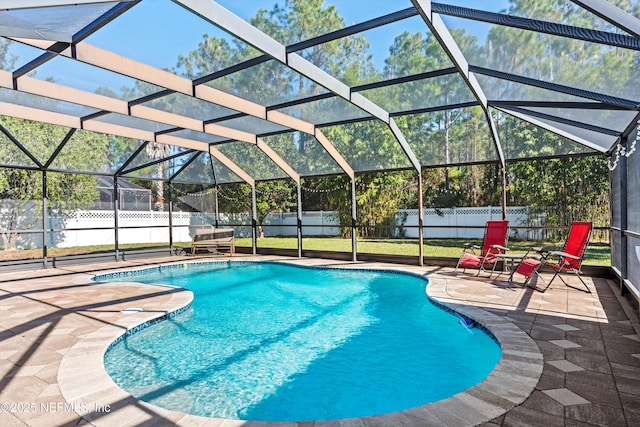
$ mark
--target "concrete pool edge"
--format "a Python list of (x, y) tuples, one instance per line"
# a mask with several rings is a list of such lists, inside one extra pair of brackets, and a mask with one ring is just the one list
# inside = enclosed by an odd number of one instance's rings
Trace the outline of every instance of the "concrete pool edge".
[[(480, 308), (457, 304), (452, 301), (428, 296), (434, 300), (480, 323), (495, 336), (502, 348), (502, 357), (491, 373), (479, 384), (449, 398), (402, 411), (368, 417), (328, 421), (315, 421), (312, 426), (347, 426), (476, 425), (500, 416), (530, 396), (542, 373), (543, 361), (541, 352), (531, 337), (513, 323)], [(125, 332), (139, 325), (180, 309), (191, 303), (192, 294), (187, 291), (173, 294), (162, 313), (141, 312), (126, 316), (117, 323), (104, 326), (75, 344), (63, 357), (58, 374), (58, 381), (61, 393), (83, 418), (95, 425), (112, 425), (120, 420), (122, 425), (136, 424), (136, 419), (145, 420), (152, 414), (172, 423), (188, 425), (225, 426), (235, 425), (252, 426), (292, 426), (309, 424), (290, 422), (264, 422), (208, 418), (167, 410), (139, 400), (118, 387), (111, 379), (104, 368), (103, 357), (107, 348)], [(128, 407), (126, 411), (115, 411), (110, 414), (99, 413), (99, 409), (105, 407), (122, 409)], [(387, 270), (416, 274), (415, 271), (396, 266)], [(436, 277), (429, 277), (428, 295), (430, 286), (438, 287), (440, 279)], [(346, 265), (346, 267), (358, 269), (358, 265)], [(85, 381), (90, 371), (92, 380)], [(366, 270), (368, 266), (360, 265)]]

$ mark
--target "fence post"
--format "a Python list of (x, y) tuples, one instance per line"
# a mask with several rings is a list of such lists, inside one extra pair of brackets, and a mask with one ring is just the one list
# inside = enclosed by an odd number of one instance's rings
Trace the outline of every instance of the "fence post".
[(453, 213), (455, 229), (455, 238), (459, 238), (458, 227), (457, 208), (458, 207), (453, 207)]

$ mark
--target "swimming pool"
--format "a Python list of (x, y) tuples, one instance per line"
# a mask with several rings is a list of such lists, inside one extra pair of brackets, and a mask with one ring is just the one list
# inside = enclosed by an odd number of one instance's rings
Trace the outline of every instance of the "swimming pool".
[(105, 355), (105, 367), (115, 382), (137, 398), (172, 410), (213, 417), (275, 421), (323, 420), (357, 417), (398, 411), (445, 398), (481, 382), (500, 360), (500, 346), (478, 327), (470, 330), (460, 324), (459, 317), (433, 304), (425, 294), (426, 279), (417, 276), (381, 271), (362, 271), (302, 267), (276, 263), (218, 262), (150, 269), (143, 273), (99, 278), (110, 281), (120, 280), (170, 284), (194, 291), (193, 305), (186, 312), (118, 341)]

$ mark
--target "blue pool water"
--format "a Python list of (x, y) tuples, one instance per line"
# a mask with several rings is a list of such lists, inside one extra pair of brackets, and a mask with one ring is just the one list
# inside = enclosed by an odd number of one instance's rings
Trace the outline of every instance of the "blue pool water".
[(105, 354), (105, 366), (114, 381), (137, 398), (165, 408), (203, 416), (272, 421), (326, 420), (381, 414), (409, 408), (445, 398), (481, 382), (498, 362), (501, 352), (498, 344), (479, 328), (468, 329), (461, 324), (459, 317), (431, 303), (425, 292), (426, 280), (417, 276), (378, 271), (358, 271), (310, 268), (274, 263), (222, 262), (152, 270), (147, 274), (106, 279), (168, 284), (190, 289), (194, 294), (193, 306), (176, 317), (153, 325), (118, 342)]

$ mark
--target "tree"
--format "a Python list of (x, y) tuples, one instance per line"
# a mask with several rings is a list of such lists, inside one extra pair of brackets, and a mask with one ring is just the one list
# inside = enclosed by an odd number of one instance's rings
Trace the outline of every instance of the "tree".
[[(22, 166), (23, 168), (0, 168), (0, 234), (4, 250), (14, 250), (20, 248), (37, 246), (36, 235), (18, 231), (44, 227), (42, 220), (43, 174), (10, 140), (5, 140), (0, 146), (0, 156), (5, 164)], [(73, 173), (59, 173), (47, 172), (47, 197), (50, 202), (49, 215), (64, 221), (66, 216), (77, 209), (86, 208), (98, 198), (96, 176)], [(69, 131), (67, 128), (3, 116), (0, 116), (0, 124), (18, 141), (44, 165)], [(85, 170), (88, 165), (106, 164), (107, 160), (101, 157), (105, 156), (108, 137), (98, 134), (73, 134), (79, 141), (75, 144), (67, 144), (58, 156), (69, 170)]]
[[(158, 179), (155, 183), (155, 200), (154, 207), (156, 211), (164, 211), (164, 167), (163, 162), (158, 162), (155, 166), (155, 174)], [(149, 142), (145, 148), (147, 154), (151, 161), (159, 161), (169, 156), (170, 152), (170, 146), (165, 144), (160, 143), (153, 141), (154, 142)]]
[[(249, 22), (283, 44), (288, 45), (345, 27), (344, 20), (334, 6), (326, 6), (322, 0), (286, 0), (281, 4), (275, 4), (271, 10), (260, 9)], [(216, 87), (264, 104), (277, 103), (287, 100), (322, 93), (325, 89), (289, 68), (273, 60), (210, 82)], [(374, 69), (368, 50), (368, 44), (362, 36), (354, 36), (334, 41), (298, 52), (305, 59), (336, 76), (348, 84), (358, 84)], [(258, 51), (239, 41), (213, 37), (205, 34), (197, 49), (179, 58), (176, 70), (191, 78), (206, 75), (256, 56)], [(269, 180), (286, 176), (271, 161), (248, 147), (246, 143), (234, 142), (218, 146), (220, 150), (241, 166), (245, 165), (251, 176), (259, 180)], [(267, 213), (290, 209), (297, 205), (295, 188), (289, 180), (260, 182), (258, 186), (258, 217), (260, 225)], [(296, 142), (300, 157), (318, 156), (327, 159), (317, 152), (323, 148), (298, 135)], [(291, 146), (291, 141), (283, 141), (288, 138), (284, 136), (279, 139), (272, 139), (269, 143), (274, 147)], [(312, 105), (306, 114), (321, 114), (320, 107)], [(246, 193), (246, 186), (241, 186), (242, 190)], [(251, 194), (242, 194), (250, 199)], [(318, 163), (318, 168), (323, 168), (322, 164)]]
[[(440, 169), (423, 169), (425, 205), (458, 206), (499, 203), (501, 182), (496, 153), (482, 108), (446, 108), (428, 113), (394, 117), (423, 166), (445, 165)], [(470, 63), (491, 66), (515, 74), (568, 84), (590, 85), (608, 80), (619, 92), (629, 87), (633, 64), (638, 64), (638, 55), (623, 50), (496, 25), (490, 29), (486, 45), (460, 29), (451, 30), (453, 36)], [(307, 60), (351, 86), (452, 67), (452, 63), (432, 34), (404, 32), (395, 38), (382, 70), (378, 73), (372, 63), (367, 40), (361, 35), (342, 38), (297, 52)], [(323, 128), (323, 132), (358, 173), (390, 168), (411, 169), (409, 162), (389, 129), (377, 119)], [(286, 46), (344, 27), (344, 21), (334, 6), (326, 6), (322, 0), (286, 0), (269, 10), (261, 9), (249, 22)], [(320, 93), (325, 89), (272, 60), (211, 82), (215, 86), (266, 105)], [(362, 92), (378, 105), (393, 105), (396, 111), (412, 110), (421, 101), (420, 107), (434, 107), (475, 100), (461, 76), (453, 74)], [(587, 149), (570, 141), (501, 115), (496, 118), (507, 159), (584, 153)], [(358, 174), (358, 217), (362, 225), (378, 225), (395, 198), (403, 201), (397, 206), (416, 203), (389, 189), (416, 187), (416, 173), (407, 172), (396, 174)], [(177, 66), (189, 76), (202, 76), (260, 54), (243, 43), (205, 36), (198, 49), (181, 58)], [(553, 0), (532, 3), (521, 0), (512, 0), (507, 13), (603, 30), (608, 24), (570, 3)], [(305, 194), (305, 209), (317, 206), (343, 211), (343, 223), (350, 224), (350, 182), (344, 175), (320, 179), (305, 179), (305, 184), (318, 193)], [(308, 158), (318, 159), (319, 145), (299, 137), (269, 141), (272, 147), (295, 149), (298, 156), (279, 154), (295, 168), (308, 173), (335, 173), (327, 161), (309, 166)], [(258, 196), (261, 213), (295, 204), (295, 193), (270, 183), (271, 188)], [(509, 99), (537, 99), (539, 89), (496, 79), (489, 79), (487, 93), (509, 95)], [(301, 116), (325, 117), (322, 102), (299, 106)], [(261, 170), (265, 163), (257, 162), (260, 166), (251, 169), (251, 176), (268, 178), (269, 173)], [(497, 161), (487, 165), (455, 166), (486, 161)], [(621, 7), (630, 8), (630, 1), (618, 1)], [(601, 71), (588, 71), (606, 66), (605, 79)], [(518, 200), (526, 200), (530, 194), (526, 193)], [(597, 189), (601, 179), (594, 178)]]
[(256, 184), (256, 202), (259, 228), (258, 233), (259, 238), (264, 237), (265, 218), (271, 213), (294, 212), (297, 210), (297, 191), (295, 181), (286, 179), (285, 180), (269, 181), (261, 182)]

